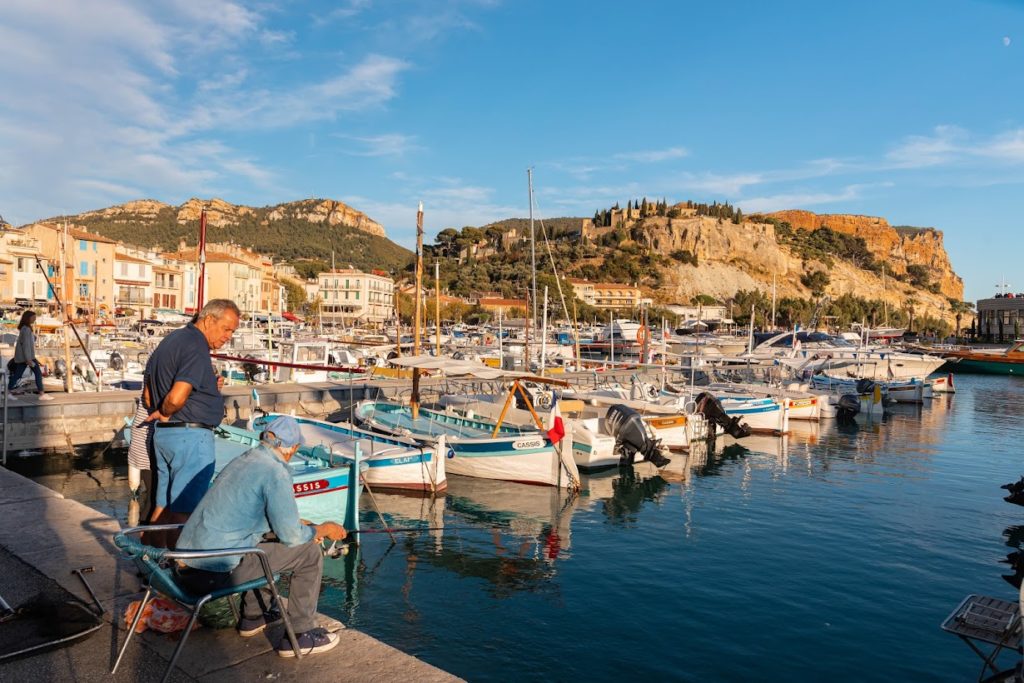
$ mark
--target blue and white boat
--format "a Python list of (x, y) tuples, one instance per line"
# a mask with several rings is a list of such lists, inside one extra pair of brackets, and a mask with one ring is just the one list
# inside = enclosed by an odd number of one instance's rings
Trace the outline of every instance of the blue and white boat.
[[(358, 471), (367, 467), (361, 458), (338, 455), (319, 445), (306, 445), (299, 448), (288, 464), (293, 480), (293, 490), (301, 517), (315, 523), (334, 521), (340, 523), (350, 532), (359, 528), (358, 502), (362, 487)], [(222, 424), (214, 430), (216, 464), (214, 478), (230, 462), (247, 451), (259, 444), (259, 432)]]
[(544, 434), (535, 429), (529, 429), (421, 408), (414, 420), (410, 407), (389, 401), (363, 401), (356, 406), (355, 415), (361, 423), (378, 431), (399, 436), (408, 436), (423, 444), (434, 445), (444, 438), (448, 445), (446, 466), (447, 473), (489, 479), (572, 488), (579, 486), (579, 472), (571, 453), (563, 454)]
[[(363, 475), (365, 483), (374, 489), (381, 488), (436, 492), (446, 488), (447, 482), (444, 457), (447, 450), (443, 437), (435, 444), (423, 444), (408, 438), (396, 436), (387, 436), (377, 432), (360, 429), (344, 422), (334, 423), (303, 417), (296, 417), (307, 447), (325, 448), (331, 454), (354, 458), (357, 447), (361, 458), (366, 465)], [(265, 419), (272, 420), (276, 415), (272, 413)]]

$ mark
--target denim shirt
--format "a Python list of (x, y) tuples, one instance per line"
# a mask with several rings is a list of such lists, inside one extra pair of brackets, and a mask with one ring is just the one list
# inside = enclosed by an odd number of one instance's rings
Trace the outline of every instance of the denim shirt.
[[(292, 487), (292, 477), (287, 463), (270, 448), (261, 443), (232, 461), (219, 474), (185, 525), (177, 544), (178, 550), (188, 550), (256, 547), (266, 532), (273, 531), (279, 540), (287, 546), (296, 546), (308, 542), (315, 537), (315, 529), (301, 523)], [(187, 560), (188, 566), (209, 571), (230, 572), (240, 563), (241, 556)]]

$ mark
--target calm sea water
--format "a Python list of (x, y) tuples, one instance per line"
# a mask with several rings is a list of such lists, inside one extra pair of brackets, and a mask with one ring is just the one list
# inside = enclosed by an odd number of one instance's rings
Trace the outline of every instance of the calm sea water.
[[(376, 503), (391, 526), (444, 528), (400, 533), (394, 546), (385, 534), (365, 534), (359, 550), (327, 563), (320, 609), (396, 647), (469, 680), (616, 680), (645, 677), (657, 680), (963, 681), (977, 677), (980, 660), (938, 625), (967, 593), (978, 593), (1016, 600), (1016, 590), (1000, 577), (1011, 572), (1000, 562), (1024, 537), (1024, 509), (1002, 501), (1001, 485), (1024, 474), (1020, 448), (1024, 438), (1024, 379), (958, 376), (958, 393), (919, 407), (900, 407), (877, 424), (800, 426), (788, 440), (754, 437), (702, 457), (677, 456), (661, 474), (644, 466), (585, 478), (583, 495), (572, 498), (549, 489), (452, 477), (447, 494), (433, 500), (375, 492)], [(110, 453), (92, 460), (16, 459), (13, 467), (96, 507), (124, 517), (124, 454)], [(362, 523), (369, 529), (381, 527), (368, 498)]]

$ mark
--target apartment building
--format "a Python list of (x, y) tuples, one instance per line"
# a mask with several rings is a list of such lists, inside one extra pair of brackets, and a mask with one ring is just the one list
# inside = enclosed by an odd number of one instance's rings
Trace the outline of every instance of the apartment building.
[(596, 283), (569, 277), (568, 281), (572, 286), (576, 296), (585, 303), (599, 308), (620, 310), (631, 309), (650, 304), (652, 299), (643, 296), (643, 292), (638, 287), (626, 284), (610, 283)]
[[(114, 261), (116, 242), (111, 239), (73, 227), (68, 226), (66, 233), (65, 254), (66, 290), (69, 301), (79, 313), (93, 313), (101, 317), (111, 312), (115, 307)], [(52, 265), (58, 262), (65, 233), (64, 225), (53, 223), (35, 223), (23, 229), (25, 233), (39, 240), (41, 252)]]
[(377, 270), (367, 273), (352, 268), (318, 273), (318, 293), (322, 302), (320, 314), (324, 324), (365, 324), (378, 325), (393, 317), (394, 307), (394, 281), (386, 272)]
[(39, 265), (41, 262), (46, 274), (51, 274), (52, 264), (42, 255), (40, 240), (19, 230), (10, 229), (0, 232), (0, 302), (7, 304), (19, 304), (23, 306), (39, 306), (53, 303), (53, 295), (47, 284), (44, 270), (40, 270)]
[(115, 315), (138, 315), (142, 317), (150, 317), (152, 310), (153, 292), (154, 288), (153, 265), (148, 259), (120, 251), (116, 251), (115, 256), (114, 283), (116, 288), (114, 296)]

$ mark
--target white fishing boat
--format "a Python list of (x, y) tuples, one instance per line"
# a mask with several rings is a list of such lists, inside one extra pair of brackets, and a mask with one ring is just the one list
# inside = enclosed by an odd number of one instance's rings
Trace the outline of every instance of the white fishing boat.
[[(579, 471), (564, 438), (556, 444), (538, 428), (527, 429), (506, 424), (502, 415), (495, 421), (465, 417), (431, 409), (403, 405), (392, 401), (363, 401), (356, 406), (355, 415), (361, 424), (385, 433), (412, 438), (419, 442), (434, 445), (443, 436), (448, 444), (446, 468), (448, 473), (484, 478), (571, 488), (579, 487)], [(391, 360), (394, 365), (415, 370), (441, 372), (446, 376), (494, 380), (511, 380), (512, 385), (505, 403), (510, 404), (515, 393), (520, 392), (528, 402), (528, 396), (518, 383), (520, 379), (563, 386), (565, 382), (505, 371), (466, 361), (458, 361), (448, 357), (414, 356)]]
[[(298, 423), (307, 447), (324, 449), (328, 453), (353, 457), (357, 446), (367, 466), (363, 474), (364, 480), (372, 489), (382, 488), (437, 492), (447, 487), (445, 463), (446, 446), (443, 435), (436, 444), (424, 445), (410, 439), (394, 436), (389, 437), (379, 433), (360, 429), (345, 423), (334, 423), (303, 417), (294, 417)], [(272, 413), (265, 419), (272, 420), (276, 415)]]

